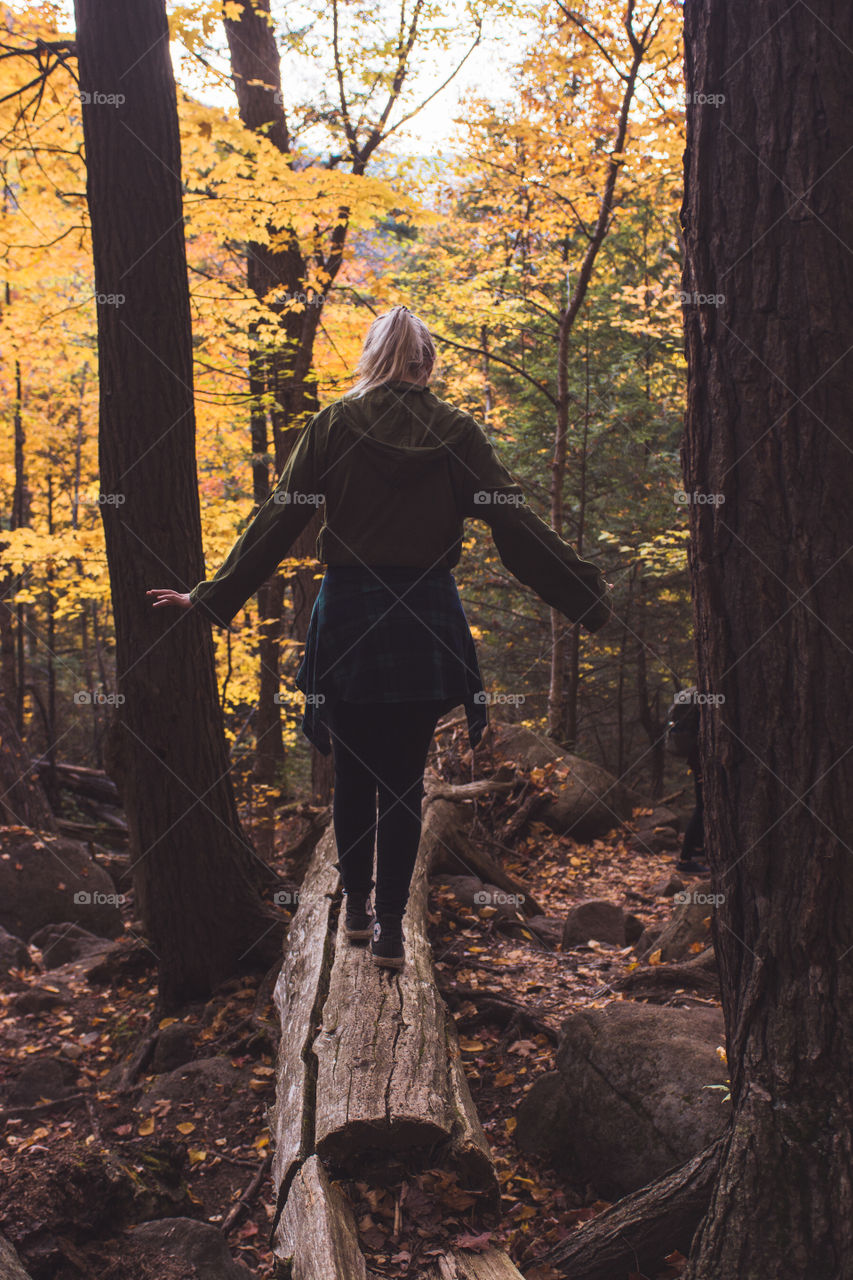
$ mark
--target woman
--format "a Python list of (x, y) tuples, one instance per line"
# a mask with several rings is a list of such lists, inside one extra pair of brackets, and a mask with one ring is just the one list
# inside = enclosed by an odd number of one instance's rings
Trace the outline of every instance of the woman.
[[(475, 516), (487, 521), (504, 565), (547, 603), (593, 632), (610, 617), (610, 595), (597, 567), (582, 559), (524, 504), (523, 494), (474, 418), (438, 398), (428, 388), (436, 351), (427, 326), (403, 305), (374, 319), (365, 341), (353, 390), (310, 418), (276, 486), (211, 580), (199, 583), (187, 594), (154, 588), (154, 606), (198, 607), (224, 628), (281, 562), (320, 502), (325, 502), (325, 521), (317, 541), (317, 559), (328, 566), (312, 614), (296, 685), (307, 695), (302, 732), (325, 755), (334, 747), (333, 819), (346, 906), (345, 932), (353, 940), (371, 937), (369, 896), (376, 887), (372, 955), (377, 964), (398, 968), (404, 963), (402, 923), (420, 838), (424, 767), (438, 717), (463, 702), (471, 747), (477, 746), (487, 722), (486, 702), (474, 644), (451, 571), (460, 558), (464, 517)], [(376, 843), (376, 879), (371, 878)]]

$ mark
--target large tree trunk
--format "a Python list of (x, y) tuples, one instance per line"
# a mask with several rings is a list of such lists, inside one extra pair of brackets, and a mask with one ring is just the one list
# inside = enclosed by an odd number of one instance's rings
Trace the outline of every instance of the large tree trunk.
[(164, 0), (76, 0), (80, 80), (97, 294), (124, 296), (122, 305), (98, 305), (101, 485), (109, 500), (101, 502), (113, 598), (119, 703), (110, 736), (110, 769), (125, 803), (134, 854), (134, 882), (143, 921), (160, 963), (160, 992), (167, 1007), (204, 994), (243, 966), (268, 963), (281, 929), (265, 911), (257, 889), (262, 866), (241, 831), (230, 781), (216, 684), (210, 624), (197, 609), (185, 614), (153, 609), (145, 590), (161, 584), (187, 590), (204, 576), (194, 445), (191, 327), (182, 218), (180, 145)]
[[(853, 1274), (853, 1004), (853, 745), (851, 741), (853, 596), (851, 492), (853, 481), (849, 392), (853, 319), (853, 154), (848, 131), (853, 105), (853, 9), (841, 0), (744, 4), (729, 0), (686, 0), (688, 120), (684, 222), (687, 256), (684, 278), (689, 395), (684, 457), (686, 491), (719, 499), (690, 504), (699, 688), (726, 700), (702, 709), (701, 742), (713, 887), (724, 898), (714, 917), (731, 1067), (733, 1121), (709, 1212), (697, 1235), (686, 1274), (692, 1280), (716, 1277), (841, 1280)], [(725, 295), (711, 306), (693, 295)]]
[[(265, 392), (273, 397), (272, 424), (275, 467), (280, 474), (310, 414), (318, 409), (315, 384), (309, 376), (321, 308), (309, 306), (300, 312), (286, 309), (287, 298), (304, 291), (307, 266), (295, 233), (283, 250), (273, 250), (261, 243), (249, 243), (247, 255), (248, 285), (278, 316), (278, 325), (259, 325), (253, 334), (256, 370), (263, 370), (266, 377), (252, 388), (253, 399)], [(284, 156), (290, 156), (291, 144), (281, 86), (280, 57), (271, 20), (269, 0), (243, 0), (224, 21), (239, 112), (244, 125), (268, 138)], [(283, 585), (276, 583), (260, 592), (259, 602), (269, 620), (261, 633), (259, 710), (257, 720), (257, 758), (255, 776), (259, 783), (271, 784), (278, 776), (284, 757), (279, 704), (273, 699), (279, 683), (283, 601)], [(293, 610), (290, 637), (305, 642), (312, 607), (320, 589), (314, 565), (292, 576)], [(319, 803), (329, 802), (333, 772), (328, 759), (312, 748), (312, 790)], [(322, 520), (318, 511), (290, 551), (291, 557), (313, 557)], [(259, 504), (267, 496), (259, 494), (256, 474), (255, 498)], [(273, 831), (273, 812), (268, 812), (268, 830)], [(265, 412), (255, 410), (256, 419), (261, 415), (266, 433)], [(257, 420), (252, 439), (259, 434)]]

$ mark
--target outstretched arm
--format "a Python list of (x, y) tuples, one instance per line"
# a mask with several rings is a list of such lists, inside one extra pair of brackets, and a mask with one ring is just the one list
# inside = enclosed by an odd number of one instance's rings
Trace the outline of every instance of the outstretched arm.
[(597, 566), (583, 559), (526, 505), (522, 489), (503, 464), (482, 428), (473, 419), (464, 460), (466, 505), (465, 514), (483, 519), (489, 524), (495, 544), (503, 564), (517, 579), (532, 589), (549, 605), (592, 632), (602, 627), (611, 615), (611, 599), (606, 582)]
[[(200, 582), (184, 597), (190, 606), (199, 605), (214, 623), (226, 628), (245, 603), (275, 570), (316, 510), (323, 496), (316, 493), (316, 482), (321, 469), (317, 464), (317, 420), (321, 414), (316, 414), (309, 420), (288, 459), (276, 487), (259, 509), (230, 551), (225, 561), (213, 578)], [(162, 598), (162, 592), (156, 592), (160, 597), (153, 605), (182, 602)]]

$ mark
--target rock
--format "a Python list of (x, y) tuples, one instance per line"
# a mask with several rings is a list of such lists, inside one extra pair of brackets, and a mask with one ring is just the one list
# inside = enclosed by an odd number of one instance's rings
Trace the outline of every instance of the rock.
[(19, 994), (14, 996), (10, 1003), (17, 1013), (26, 1015), (43, 1013), (62, 1005), (73, 1002), (74, 996), (67, 983), (60, 984), (52, 981), (50, 986), (31, 985)]
[(252, 1280), (253, 1273), (241, 1263), (233, 1259), (219, 1230), (210, 1224), (187, 1218), (172, 1218), (143, 1223), (131, 1228), (128, 1234), (135, 1245), (142, 1245), (147, 1261), (149, 1254), (151, 1264), (173, 1263), (177, 1269), (175, 1273), (188, 1278), (197, 1276), (199, 1280)]
[(110, 945), (108, 941), (71, 922), (65, 922), (47, 924), (30, 936), (30, 944), (40, 950), (45, 968), (50, 969), (58, 967), (69, 962), (103, 953)]
[[(15, 1199), (15, 1238), (37, 1277), (44, 1279), (67, 1273), (67, 1258), (61, 1254), (56, 1238), (66, 1237), (73, 1245), (108, 1236), (128, 1224), (194, 1211), (187, 1190), (184, 1172), (187, 1165), (186, 1143), (177, 1136), (133, 1145), (124, 1151), (110, 1149), (95, 1142), (88, 1144), (72, 1135), (60, 1142), (52, 1142), (49, 1148), (38, 1143), (26, 1151), (26, 1192)], [(138, 1276), (132, 1264), (120, 1274)], [(159, 1280), (167, 1273), (165, 1268), (151, 1274)], [(97, 1275), (105, 1274), (99, 1266)]]
[(150, 1069), (153, 1074), (169, 1072), (192, 1061), (195, 1045), (195, 1029), (186, 1023), (176, 1022), (162, 1029), (159, 1033)]
[(0, 1280), (31, 1280), (29, 1273), (24, 1270), (17, 1253), (11, 1244), (4, 1236), (0, 1235)]
[(650, 814), (641, 814), (636, 821), (636, 830), (647, 829), (669, 828), (678, 833), (680, 826), (680, 820), (678, 814), (663, 805), (653, 809)]
[(0, 974), (7, 975), (12, 968), (32, 968), (34, 963), (25, 943), (19, 938), (0, 927)]
[(675, 909), (670, 920), (664, 927), (657, 941), (657, 945), (661, 950), (661, 961), (666, 962), (684, 959), (713, 943), (710, 928), (711, 918), (716, 906), (716, 898), (712, 891), (710, 881), (705, 881), (689, 889), (680, 890), (674, 897)]
[(543, 822), (559, 834), (569, 834), (577, 840), (590, 840), (600, 837), (631, 816), (632, 811), (641, 804), (640, 798), (604, 769), (577, 756), (565, 752), (552, 740), (521, 725), (492, 722), (494, 752), (528, 769), (546, 768), (545, 783), (556, 797), (536, 811), (536, 819)]
[(626, 914), (625, 919), (625, 939), (627, 945), (632, 945), (637, 942), (645, 931), (646, 926), (642, 920), (637, 916), (633, 914)]
[(76, 1081), (79, 1072), (74, 1063), (57, 1056), (40, 1056), (27, 1061), (15, 1077), (6, 1101), (7, 1105), (13, 1107), (30, 1106), (46, 1100), (56, 1100), (77, 1092)]
[(565, 922), (562, 941), (564, 950), (583, 945), (591, 940), (625, 946), (626, 940), (625, 914), (622, 908), (603, 899), (588, 899), (578, 904), (570, 910)]
[(652, 894), (657, 897), (671, 897), (680, 891), (684, 889), (684, 883), (676, 873), (671, 875), (655, 884), (651, 890)]
[(727, 1069), (715, 1051), (724, 1041), (723, 1017), (720, 1010), (701, 1007), (681, 1009), (618, 1001), (598, 1010), (589, 1010), (573, 1015), (564, 1025), (554, 1071), (540, 1077), (525, 1096), (518, 1110), (515, 1135), (521, 1149), (545, 1157), (573, 1181), (590, 1182), (601, 1197), (614, 1200), (651, 1182), (703, 1149), (723, 1133), (730, 1119), (730, 1106), (721, 1092), (703, 1086), (726, 1083)]
[(153, 969), (157, 963), (155, 955), (142, 940), (135, 940), (129, 937), (123, 937), (111, 945), (109, 949), (102, 954), (96, 956), (83, 965), (84, 975), (92, 985), (115, 984), (136, 979)]
[(657, 942), (663, 930), (663, 926), (659, 925), (650, 925), (645, 929), (640, 937), (634, 945), (637, 954), (640, 959), (645, 959), (655, 949)]
[(146, 1089), (140, 1098), (138, 1104), (141, 1111), (148, 1112), (158, 1099), (167, 1098), (175, 1103), (190, 1102), (197, 1104), (205, 1097), (210, 1098), (215, 1106), (219, 1106), (230, 1100), (233, 1092), (243, 1079), (240, 1071), (232, 1066), (229, 1060), (223, 1057), (209, 1057), (187, 1063), (167, 1073), (159, 1075)]
[(100, 937), (116, 938), (124, 931), (118, 905), (120, 897), (110, 876), (91, 857), (85, 847), (77, 841), (44, 833), (37, 833), (18, 827), (2, 829), (2, 856), (0, 860), (0, 925), (14, 935), (27, 939), (45, 924), (72, 921)]
[(561, 943), (565, 922), (558, 918), (543, 916), (536, 916), (527, 919), (525, 923), (526, 927), (534, 932), (554, 949)]
[(435, 881), (436, 887), (447, 887), (460, 904), (471, 907), (475, 906), (475, 895), (481, 892), (484, 887), (482, 882), (479, 878), (472, 876), (457, 876), (440, 874)]

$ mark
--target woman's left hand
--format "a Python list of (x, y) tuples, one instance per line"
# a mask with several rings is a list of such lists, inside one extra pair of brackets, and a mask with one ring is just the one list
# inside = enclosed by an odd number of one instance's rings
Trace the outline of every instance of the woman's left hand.
[(180, 593), (170, 589), (151, 589), (145, 592), (147, 596), (155, 596), (156, 598), (153, 602), (153, 608), (165, 606), (176, 606), (182, 609), (187, 610), (193, 607), (193, 603), (190, 598), (188, 593)]

